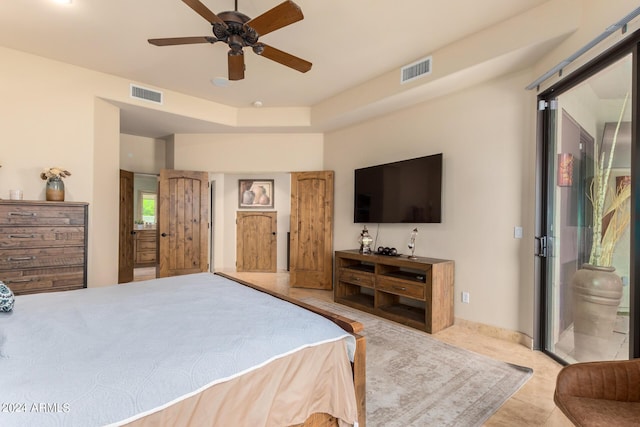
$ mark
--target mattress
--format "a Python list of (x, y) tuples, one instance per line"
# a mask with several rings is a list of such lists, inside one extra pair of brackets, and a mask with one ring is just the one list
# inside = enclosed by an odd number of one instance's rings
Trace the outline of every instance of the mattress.
[[(17, 296), (13, 312), (0, 314), (0, 426), (79, 426), (139, 424), (152, 421), (176, 425), (229, 425), (279, 425), (301, 422), (312, 412), (327, 412), (351, 424), (357, 420), (355, 395), (350, 377), (350, 366), (355, 346), (355, 339), (329, 320), (287, 302), (210, 273), (201, 273), (105, 287), (55, 293)], [(294, 394), (281, 394), (294, 385)], [(272, 393), (254, 393), (272, 387)], [(228, 390), (217, 394), (216, 388)]]

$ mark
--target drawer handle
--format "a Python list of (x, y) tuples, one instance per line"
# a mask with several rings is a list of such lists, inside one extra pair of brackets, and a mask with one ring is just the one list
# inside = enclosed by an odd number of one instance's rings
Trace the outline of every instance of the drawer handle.
[(25, 256), (21, 257), (8, 257), (7, 260), (10, 261), (23, 261), (34, 260), (37, 258), (34, 256)]
[(9, 211), (8, 216), (24, 216), (33, 217), (37, 216), (37, 213), (33, 212), (10, 212)]
[(20, 239), (30, 239), (35, 237), (35, 235), (33, 234), (28, 235), (24, 234), (18, 234), (14, 235), (9, 235), (8, 237), (11, 239), (15, 238)]
[(35, 279), (31, 278), (26, 278), (28, 279), (18, 279), (6, 280), (5, 283), (24, 283), (31, 282)]
[(402, 291), (406, 291), (406, 287), (403, 287), (394, 285), (393, 288), (393, 289)]

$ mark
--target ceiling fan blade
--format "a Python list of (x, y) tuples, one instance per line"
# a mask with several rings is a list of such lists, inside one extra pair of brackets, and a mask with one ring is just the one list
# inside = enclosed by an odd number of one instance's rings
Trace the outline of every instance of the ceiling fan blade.
[(217, 23), (221, 25), (225, 28), (227, 28), (227, 24), (225, 22), (198, 0), (182, 0), (186, 4), (197, 13), (205, 19), (212, 24)]
[(153, 45), (158, 46), (183, 45), (186, 44), (211, 43), (214, 43), (218, 40), (214, 37), (208, 36), (198, 36), (194, 37), (186, 37), (166, 38), (148, 39), (148, 42)]
[(229, 80), (240, 80), (244, 79), (245, 65), (244, 60), (244, 56), (242, 50), (235, 52), (230, 50), (228, 54), (228, 76)]
[(246, 24), (255, 30), (261, 36), (301, 20), (304, 18), (301, 8), (292, 1), (284, 1), (284, 2), (253, 19), (249, 20)]
[(262, 52), (258, 53), (258, 54), (281, 64), (287, 66), (303, 73), (309, 71), (312, 67), (312, 63), (300, 58), (272, 47), (261, 42)]

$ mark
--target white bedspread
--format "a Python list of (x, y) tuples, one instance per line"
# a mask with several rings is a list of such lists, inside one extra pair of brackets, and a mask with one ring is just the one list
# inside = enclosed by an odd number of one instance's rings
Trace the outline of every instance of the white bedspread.
[(216, 383), (235, 377), (297, 350), (322, 343), (345, 339), (352, 360), (355, 342), (351, 336), (328, 320), (291, 304), (209, 273), (202, 273), (121, 285), (57, 293), (17, 296), (13, 312), (0, 314), (0, 426), (92, 426), (123, 423), (143, 414), (152, 412)]

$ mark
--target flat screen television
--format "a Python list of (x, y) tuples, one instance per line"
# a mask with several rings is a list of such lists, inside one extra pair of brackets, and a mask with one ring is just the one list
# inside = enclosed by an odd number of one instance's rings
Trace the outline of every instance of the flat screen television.
[(357, 169), (354, 173), (354, 223), (441, 223), (442, 177), (442, 153), (433, 155)]

